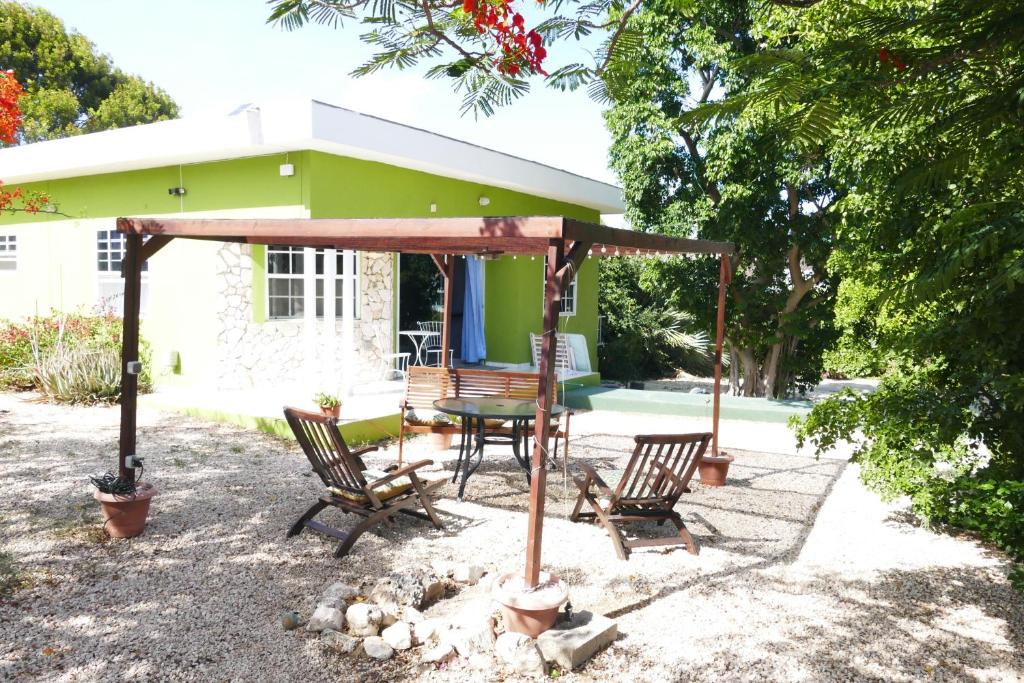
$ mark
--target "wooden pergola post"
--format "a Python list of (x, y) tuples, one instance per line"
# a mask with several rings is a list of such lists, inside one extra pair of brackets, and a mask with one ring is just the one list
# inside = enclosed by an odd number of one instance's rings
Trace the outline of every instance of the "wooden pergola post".
[(142, 236), (137, 234), (124, 235), (126, 248), (121, 267), (124, 280), (123, 313), (123, 332), (121, 362), (121, 417), (119, 443), (118, 476), (123, 481), (134, 482), (135, 474), (134, 467), (129, 467), (129, 459), (135, 455), (136, 445), (136, 425), (138, 382), (141, 365), (138, 360), (141, 289), (141, 275), (144, 258), (142, 251)]
[(718, 292), (714, 371), (713, 423), (712, 456), (719, 456), (718, 440), (719, 432), (720, 396), (725, 318), (726, 292), (727, 285), (731, 279), (731, 273), (729, 261), (727, 254), (721, 254), (720, 259), (720, 274)]
[(528, 587), (537, 586), (540, 576), (543, 520), (547, 466), (547, 457), (550, 434), (551, 412), (554, 398), (557, 333), (561, 298), (565, 284), (578, 270), (590, 247), (589, 243), (576, 242), (568, 254), (565, 253), (565, 243), (561, 240), (551, 240), (546, 255), (545, 291), (542, 332), (542, 345), (538, 369), (537, 407), (535, 417), (535, 441), (531, 464), (531, 478), (525, 580)]

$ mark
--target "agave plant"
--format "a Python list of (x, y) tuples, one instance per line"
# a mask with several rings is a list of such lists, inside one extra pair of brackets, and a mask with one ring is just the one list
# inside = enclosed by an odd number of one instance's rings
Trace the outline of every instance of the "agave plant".
[(75, 348), (69, 349), (60, 346), (36, 362), (36, 381), (43, 393), (52, 400), (65, 403), (85, 403), (108, 402), (116, 400), (120, 392), (120, 355), (117, 349), (109, 348), (92, 349), (86, 348)]

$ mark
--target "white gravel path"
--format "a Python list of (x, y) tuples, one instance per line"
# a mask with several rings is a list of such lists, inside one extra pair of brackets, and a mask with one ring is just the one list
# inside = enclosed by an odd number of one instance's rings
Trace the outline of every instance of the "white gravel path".
[[(67, 408), (28, 402), (26, 395), (0, 394), (0, 551), (13, 557), (29, 584), (0, 604), (0, 680), (268, 680), (509, 680), (502, 672), (424, 671), (410, 654), (382, 664), (326, 652), (304, 631), (284, 632), (278, 618), (287, 609), (307, 610), (312, 597), (333, 580), (368, 584), (387, 572), (423, 567), (433, 558), (478, 560), (495, 569), (519, 568), (525, 540), (526, 482), (507, 455), (494, 448), (468, 486), (466, 502), (454, 501), (454, 486), (445, 487), (439, 504), (447, 529), (440, 533), (412, 518), (364, 536), (345, 560), (332, 559), (333, 543), (310, 534), (286, 541), (283, 532), (318, 492), (295, 445), (231, 427), (148, 411), (140, 412), (139, 453), (147, 458), (150, 478), (161, 490), (145, 535), (131, 541), (102, 542), (85, 475), (109, 468), (116, 454), (117, 408)], [(908, 523), (898, 506), (883, 504), (861, 488), (852, 465), (794, 455), (733, 451), (738, 456), (725, 489), (696, 488), (679, 506), (703, 548), (696, 558), (681, 550), (638, 551), (629, 562), (619, 562), (601, 529), (565, 520), (572, 493), (552, 472), (544, 533), (545, 565), (569, 581), (575, 607), (609, 614), (619, 622), (621, 637), (569, 681), (763, 680), (1021, 680), (1024, 676), (1024, 606), (1006, 582), (1006, 559), (968, 539), (937, 535)], [(633, 433), (678, 430), (672, 418), (594, 413), (574, 417), (573, 461), (584, 459), (600, 469), (621, 466)], [(414, 442), (410, 457), (435, 457), (424, 443)], [(332, 511), (325, 520), (343, 527), (350, 522)], [(668, 530), (651, 526), (637, 533), (662, 535)], [(392, 460), (393, 448), (370, 465)]]

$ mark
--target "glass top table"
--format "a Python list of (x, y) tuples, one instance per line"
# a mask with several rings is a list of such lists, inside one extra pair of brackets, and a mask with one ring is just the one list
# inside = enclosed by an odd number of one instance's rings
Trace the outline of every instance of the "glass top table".
[[(434, 401), (433, 406), (440, 412), (461, 418), (462, 435), (459, 456), (452, 482), (457, 480), (461, 471), (462, 476), (459, 488), (459, 500), (463, 499), (466, 483), (482, 462), (485, 444), (510, 444), (517, 462), (525, 470), (527, 481), (531, 481), (531, 469), (529, 451), (530, 421), (536, 417), (537, 400), (496, 397), (469, 397), (465, 398), (448, 398)], [(511, 421), (511, 427), (486, 427), (487, 420)], [(552, 404), (551, 417), (559, 415), (565, 410), (562, 405)]]

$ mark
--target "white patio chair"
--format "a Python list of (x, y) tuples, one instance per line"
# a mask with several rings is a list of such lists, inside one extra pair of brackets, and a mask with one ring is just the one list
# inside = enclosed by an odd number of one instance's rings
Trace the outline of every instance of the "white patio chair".
[(386, 381), (397, 377), (405, 380), (410, 362), (411, 353), (407, 352), (385, 354), (382, 359), (383, 365), (383, 376)]

